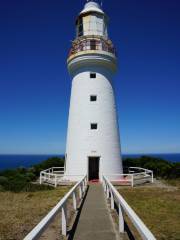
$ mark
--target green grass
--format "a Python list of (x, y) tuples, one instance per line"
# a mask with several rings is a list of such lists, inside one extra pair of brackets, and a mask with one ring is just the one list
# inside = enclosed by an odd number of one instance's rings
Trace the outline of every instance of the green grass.
[(1, 215), (0, 220), (0, 240), (18, 240), (23, 239), (28, 232), (50, 211), (65, 194), (72, 187), (58, 187), (57, 189), (51, 190), (46, 190), (34, 192), (22, 192), (18, 193), (10, 192), (0, 192), (0, 211)]
[[(173, 180), (173, 184), (177, 186), (176, 188), (169, 187), (165, 188), (155, 187), (140, 187), (132, 188), (124, 187), (118, 189), (120, 193), (143, 221), (152, 232), (158, 240), (180, 240), (180, 180)], [(140, 239), (138, 236), (133, 229), (134, 234), (136, 235), (136, 239)]]

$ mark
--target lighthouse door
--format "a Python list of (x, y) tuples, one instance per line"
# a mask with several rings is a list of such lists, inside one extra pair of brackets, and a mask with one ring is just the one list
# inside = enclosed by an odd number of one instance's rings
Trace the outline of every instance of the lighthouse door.
[(88, 168), (89, 166), (88, 172), (89, 180), (93, 180), (97, 179), (95, 180), (99, 179), (99, 157), (89, 157), (88, 162), (89, 160), (88, 166), (89, 164)]

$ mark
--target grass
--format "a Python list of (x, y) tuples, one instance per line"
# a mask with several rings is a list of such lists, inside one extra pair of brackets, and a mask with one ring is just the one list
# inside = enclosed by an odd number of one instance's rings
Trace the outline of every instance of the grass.
[[(172, 180), (165, 183), (172, 184), (177, 187), (165, 186), (167, 187), (155, 187), (157, 186), (147, 187), (149, 186), (131, 188), (125, 187), (119, 188), (118, 190), (120, 193), (126, 200), (129, 204), (135, 211), (141, 219), (147, 226), (152, 232), (158, 240), (180, 240), (180, 180)], [(137, 233), (136, 234), (133, 227), (131, 226), (129, 227), (133, 229), (133, 232), (136, 237), (136, 239), (140, 239)]]
[(57, 189), (44, 191), (32, 192), (22, 192), (18, 193), (8, 192), (0, 192), (0, 211), (1, 215), (0, 220), (0, 240), (18, 240), (23, 239), (30, 230), (48, 213), (51, 208), (55, 206), (55, 205), (65, 194), (71, 187), (58, 187)]

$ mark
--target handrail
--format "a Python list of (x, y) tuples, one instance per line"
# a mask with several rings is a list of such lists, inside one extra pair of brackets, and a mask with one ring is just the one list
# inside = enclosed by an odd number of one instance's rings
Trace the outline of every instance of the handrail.
[(146, 172), (152, 172), (152, 170), (147, 169), (139, 167), (129, 167), (129, 169), (133, 169), (142, 170)]
[(83, 38), (78, 41), (73, 42), (73, 44), (70, 50), (69, 55), (70, 56), (79, 52), (89, 50), (96, 50), (105, 51), (113, 54), (116, 55), (116, 51), (114, 47), (111, 42), (106, 39), (101, 39), (103, 38), (98, 39), (94, 37), (90, 37), (92, 38)]
[(126, 213), (133, 224), (141, 236), (143, 240), (156, 240), (156, 239), (149, 229), (146, 226), (143, 222), (134, 211), (128, 204), (125, 200), (115, 188), (107, 178), (108, 177), (103, 176), (103, 182), (104, 190), (106, 193), (107, 198), (109, 198), (111, 194), (111, 209), (114, 209), (114, 205), (115, 199), (118, 201), (119, 213), (119, 230), (120, 232), (124, 232), (124, 220), (123, 211)]
[(66, 236), (67, 234), (67, 214), (66, 203), (69, 198), (69, 197), (73, 196), (73, 204), (74, 210), (77, 210), (77, 204), (76, 191), (78, 187), (79, 189), (79, 197), (82, 201), (82, 199), (85, 193), (87, 185), (87, 176), (85, 176), (64, 196), (50, 212), (35, 226), (32, 230), (24, 239), (25, 240), (31, 240), (38, 239), (52, 221), (58, 212), (60, 212), (61, 209), (62, 211), (62, 235)]
[[(153, 184), (154, 180), (154, 175), (152, 170), (147, 169), (139, 167), (129, 167), (129, 171), (131, 169), (137, 170), (135, 169), (144, 171), (145, 174), (148, 174), (149, 173), (151, 177), (151, 181)], [(137, 173), (133, 173), (134, 175)], [(141, 173), (143, 172), (138, 172)]]

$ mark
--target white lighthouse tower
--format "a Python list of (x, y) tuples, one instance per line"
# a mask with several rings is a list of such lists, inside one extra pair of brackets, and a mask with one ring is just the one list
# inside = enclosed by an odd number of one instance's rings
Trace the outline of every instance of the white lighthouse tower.
[(117, 66), (117, 60), (115, 51), (111, 40), (108, 38), (107, 27), (108, 18), (97, 3), (93, 1), (90, 1), (85, 4), (84, 8), (77, 17), (76, 24), (76, 38), (73, 42), (67, 61), (69, 73), (72, 77), (72, 85), (70, 105), (67, 138), (65, 168), (66, 166), (65, 176), (69, 176), (70, 179), (77, 180), (79, 176), (87, 174), (89, 180), (97, 179), (101, 179), (103, 174), (111, 174), (122, 173), (122, 162), (120, 154), (120, 143), (118, 125), (115, 101), (112, 78)]

